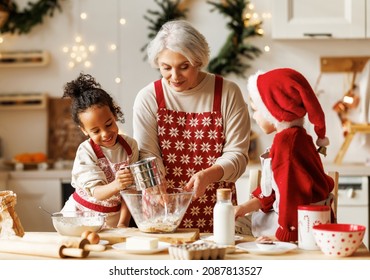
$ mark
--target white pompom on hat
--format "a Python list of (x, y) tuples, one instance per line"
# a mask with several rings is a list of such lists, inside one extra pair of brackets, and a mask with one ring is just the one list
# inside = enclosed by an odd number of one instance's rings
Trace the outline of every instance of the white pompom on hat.
[(308, 82), (302, 74), (290, 68), (280, 68), (265, 72), (259, 71), (248, 79), (248, 90), (251, 98), (254, 104), (268, 121), (275, 124), (284, 122), (289, 123), (301, 118), (303, 118), (307, 113), (309, 121), (314, 125), (314, 130), (318, 137), (316, 144), (319, 146), (324, 147), (329, 145), (329, 140), (326, 136), (325, 116), (321, 106), (313, 90)]

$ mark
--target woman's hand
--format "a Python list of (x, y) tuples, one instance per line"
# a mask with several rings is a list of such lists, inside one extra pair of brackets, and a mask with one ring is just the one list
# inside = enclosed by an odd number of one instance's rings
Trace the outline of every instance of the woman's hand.
[(203, 171), (199, 171), (201, 172), (198, 172), (192, 176), (184, 188), (187, 191), (194, 191), (194, 195), (193, 199), (196, 199), (202, 196), (205, 192), (207, 186), (211, 183), (205, 175), (205, 172)]
[(127, 169), (123, 169), (116, 172), (116, 176), (115, 180), (118, 184), (118, 191), (123, 190), (125, 189), (134, 183), (134, 178), (130, 170), (126, 168)]
[(217, 182), (222, 178), (223, 174), (223, 170), (221, 166), (216, 164), (204, 170), (198, 172), (193, 175), (185, 186), (184, 189), (187, 191), (194, 191), (194, 198), (192, 199), (196, 199), (204, 195), (207, 186), (212, 183)]

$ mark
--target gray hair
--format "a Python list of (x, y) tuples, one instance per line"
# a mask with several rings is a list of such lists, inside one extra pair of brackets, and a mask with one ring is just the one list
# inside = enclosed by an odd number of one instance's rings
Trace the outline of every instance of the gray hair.
[(179, 53), (188, 59), (193, 66), (198, 66), (202, 68), (207, 65), (209, 61), (210, 51), (208, 43), (204, 36), (191, 25), (191, 24), (184, 20), (173, 20), (165, 23), (161, 28), (153, 40), (148, 44), (147, 51), (148, 60), (152, 67), (159, 68), (158, 60), (158, 56), (163, 50), (168, 49), (174, 52)]

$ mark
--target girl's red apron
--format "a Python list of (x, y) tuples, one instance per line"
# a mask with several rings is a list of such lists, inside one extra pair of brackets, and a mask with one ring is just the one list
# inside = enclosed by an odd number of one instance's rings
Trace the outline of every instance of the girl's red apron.
[[(221, 110), (222, 85), (223, 81), (221, 77), (216, 75), (215, 84), (213, 108), (212, 112), (194, 113), (182, 112), (166, 109), (161, 79), (154, 83), (158, 108), (157, 116), (158, 124), (158, 134), (162, 157), (166, 171), (166, 178), (169, 188), (175, 188), (184, 187), (191, 177), (196, 173), (213, 165), (217, 158), (221, 156), (225, 138), (223, 132), (223, 122)], [(213, 232), (213, 209), (216, 202), (216, 188), (232, 188), (232, 202), (236, 205), (236, 191), (234, 183), (220, 182), (216, 182), (207, 186), (205, 194), (201, 197), (191, 203), (181, 223), (180, 227), (191, 228), (199, 228), (200, 232)]]
[[(119, 193), (114, 195), (108, 199), (102, 200), (98, 200), (93, 197), (83, 188), (76, 188), (75, 192), (73, 193), (73, 197), (76, 202), (76, 207), (81, 210), (91, 210), (108, 214), (113, 213), (120, 211), (120, 207), (122, 198)], [(132, 151), (128, 143), (124, 140), (122, 136), (118, 135), (117, 140), (123, 147), (128, 155), (128, 159), (124, 161), (117, 163), (111, 163), (105, 156), (100, 146), (96, 144), (90, 138), (90, 143), (95, 153), (98, 158), (98, 165), (104, 173), (108, 182), (109, 183), (114, 181), (116, 172), (125, 166), (129, 165), (129, 159), (132, 155)]]

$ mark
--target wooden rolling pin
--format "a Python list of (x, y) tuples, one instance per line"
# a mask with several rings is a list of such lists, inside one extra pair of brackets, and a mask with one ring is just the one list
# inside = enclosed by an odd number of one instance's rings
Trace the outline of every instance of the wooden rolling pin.
[(86, 251), (80, 248), (69, 248), (62, 244), (41, 243), (37, 242), (32, 242), (20, 240), (0, 240), (0, 251), (10, 253), (31, 255), (38, 256), (58, 258), (64, 258), (68, 257), (77, 258), (86, 258), (90, 251)]
[(68, 236), (68, 237), (64, 236), (47, 234), (48, 233), (26, 233), (26, 235), (22, 238), (26, 241), (35, 242), (60, 244), (64, 245), (69, 248), (78, 248), (82, 249), (86, 251), (93, 251), (100, 252), (105, 250), (107, 246), (100, 244), (92, 244), (86, 239), (79, 237)]

